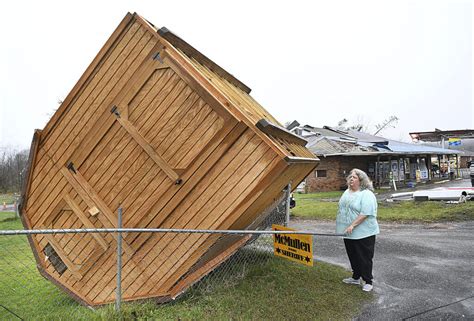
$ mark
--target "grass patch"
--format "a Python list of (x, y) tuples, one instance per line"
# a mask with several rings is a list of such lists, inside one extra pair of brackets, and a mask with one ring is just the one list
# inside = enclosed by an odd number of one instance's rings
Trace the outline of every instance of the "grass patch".
[(310, 193), (304, 194), (294, 193), (293, 195), (296, 201), (298, 202), (298, 200), (311, 199), (319, 200), (324, 199), (329, 199), (340, 198), (342, 195), (344, 191), (329, 191), (327, 192)]
[(12, 220), (16, 220), (16, 216), (15, 212), (1, 212), (0, 210), (0, 222), (5, 221)]
[(291, 211), (292, 215), (300, 218), (309, 219), (335, 220), (337, 212), (338, 206), (338, 202), (325, 202), (319, 201), (312, 199), (305, 199), (301, 200), (296, 200), (296, 206)]
[[(303, 194), (297, 193), (293, 193), (293, 195), (296, 201), (301, 200), (311, 199), (316, 200), (330, 200), (339, 199), (342, 195), (345, 192), (342, 190), (340, 191), (329, 191), (325, 192), (309, 193)], [(388, 191), (380, 189), (376, 189), (374, 192), (377, 194), (384, 193)]]
[[(343, 284), (340, 279), (350, 276), (349, 272), (339, 267), (317, 262), (314, 267), (307, 267), (290, 262), (283, 259), (270, 257), (265, 263), (250, 266), (248, 275), (244, 279), (227, 283), (211, 292), (199, 288), (190, 290), (174, 303), (158, 305), (152, 302), (132, 303), (123, 303), (122, 320), (196, 320), (200, 319), (211, 320), (270, 320), (274, 319), (317, 320), (350, 320), (355, 316), (362, 305), (372, 299), (372, 294), (362, 292), (359, 288)], [(48, 281), (41, 277), (37, 271), (32, 254), (25, 236), (0, 236), (0, 304), (10, 309), (24, 319), (57, 320), (61, 319), (88, 320), (115, 320), (119, 318), (113, 307), (109, 306), (92, 311), (77, 304)], [(0, 230), (22, 229), (20, 220), (0, 221)], [(0, 319), (5, 321), (16, 318), (0, 306)]]
[(406, 201), (408, 202), (392, 203), (383, 202), (379, 203), (379, 208), (378, 213), (380, 220), (394, 222), (407, 222), (411, 221), (428, 222), (457, 221), (474, 220), (474, 202), (468, 202), (460, 204), (447, 204), (443, 202), (430, 201), (426, 202), (418, 202)]
[(276, 320), (349, 320), (353, 318), (363, 304), (371, 299), (373, 295), (362, 292), (359, 288), (345, 285), (339, 280), (350, 275), (345, 269), (318, 262), (312, 268), (299, 265), (279, 258), (275, 258), (262, 265), (253, 267), (245, 279), (230, 288), (221, 288), (211, 293), (203, 293), (196, 291), (191, 291), (175, 304), (167, 304), (157, 309), (155, 305), (149, 303), (144, 305), (132, 304), (125, 305), (125, 317), (149, 320)]
[[(88, 309), (80, 306), (74, 301), (41, 276), (36, 268), (36, 264), (26, 236), (0, 236), (0, 320), (18, 320), (13, 314), (5, 309), (5, 307), (23, 319), (28, 320), (86, 319), (94, 316), (94, 313)], [(13, 219), (0, 222), (0, 230), (15, 230), (23, 228), (19, 219)]]
[[(404, 202), (396, 202), (392, 203), (384, 202), (379, 202), (378, 211), (378, 220), (388, 222), (430, 222), (453, 221), (474, 220), (474, 201), (458, 204), (447, 204), (443, 202), (430, 201), (426, 202), (419, 202), (408, 201)], [(308, 197), (302, 198), (296, 198), (296, 207), (292, 209), (292, 215), (300, 218), (309, 219), (335, 220), (339, 203), (323, 201), (319, 198)]]

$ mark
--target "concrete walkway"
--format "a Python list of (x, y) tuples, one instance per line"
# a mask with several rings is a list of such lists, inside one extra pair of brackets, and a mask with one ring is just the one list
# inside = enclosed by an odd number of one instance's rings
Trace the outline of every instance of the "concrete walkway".
[[(377, 237), (374, 264), (374, 301), (363, 308), (358, 320), (461, 320), (474, 320), (474, 220), (469, 222), (429, 224), (381, 224), (381, 234)], [(315, 259), (345, 267), (350, 271), (350, 267), (341, 238), (315, 236), (314, 241)], [(293, 220), (289, 226), (302, 230), (312, 230), (324, 233), (334, 233), (335, 223), (309, 220)]]

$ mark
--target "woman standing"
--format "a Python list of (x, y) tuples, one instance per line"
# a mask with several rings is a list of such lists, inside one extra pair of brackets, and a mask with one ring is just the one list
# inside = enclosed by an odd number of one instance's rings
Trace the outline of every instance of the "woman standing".
[[(353, 273), (352, 277), (343, 280), (344, 283), (351, 284), (363, 285), (362, 290), (368, 292), (372, 291), (373, 287), (372, 282), (373, 277), (372, 274), (373, 259), (375, 244), (375, 235), (379, 234), (379, 227), (376, 219), (377, 211), (377, 202), (373, 190), (372, 184), (366, 173), (359, 169), (352, 169), (347, 179), (348, 188), (343, 194), (339, 202), (339, 207), (336, 222), (336, 233), (345, 234), (344, 241), (347, 254), (349, 258)], [(359, 281), (361, 277), (363, 282)]]

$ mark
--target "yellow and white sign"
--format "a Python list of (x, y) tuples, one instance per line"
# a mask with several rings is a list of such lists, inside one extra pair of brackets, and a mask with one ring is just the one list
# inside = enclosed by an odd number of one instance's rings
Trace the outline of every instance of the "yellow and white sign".
[[(312, 235), (294, 234), (274, 234), (274, 255), (282, 257), (292, 261), (300, 263), (309, 266), (313, 266), (313, 250)], [(272, 229), (276, 231), (295, 231), (294, 229), (288, 228), (283, 226), (272, 224)]]

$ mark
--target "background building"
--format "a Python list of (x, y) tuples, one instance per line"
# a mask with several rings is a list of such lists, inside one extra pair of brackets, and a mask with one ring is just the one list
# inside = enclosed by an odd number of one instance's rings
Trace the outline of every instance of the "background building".
[[(307, 147), (320, 158), (320, 164), (305, 180), (305, 192), (340, 190), (346, 188), (346, 177), (352, 168), (359, 168), (367, 172), (377, 187), (409, 186), (429, 181), (461, 176), (458, 155), (463, 155), (462, 151), (418, 144), (401, 142), (352, 130), (343, 130), (326, 126), (320, 128), (307, 125), (301, 126), (294, 122), (288, 126), (289, 130), (305, 138), (308, 142)], [(448, 164), (447, 169), (440, 165), (442, 159), (446, 159)]]

